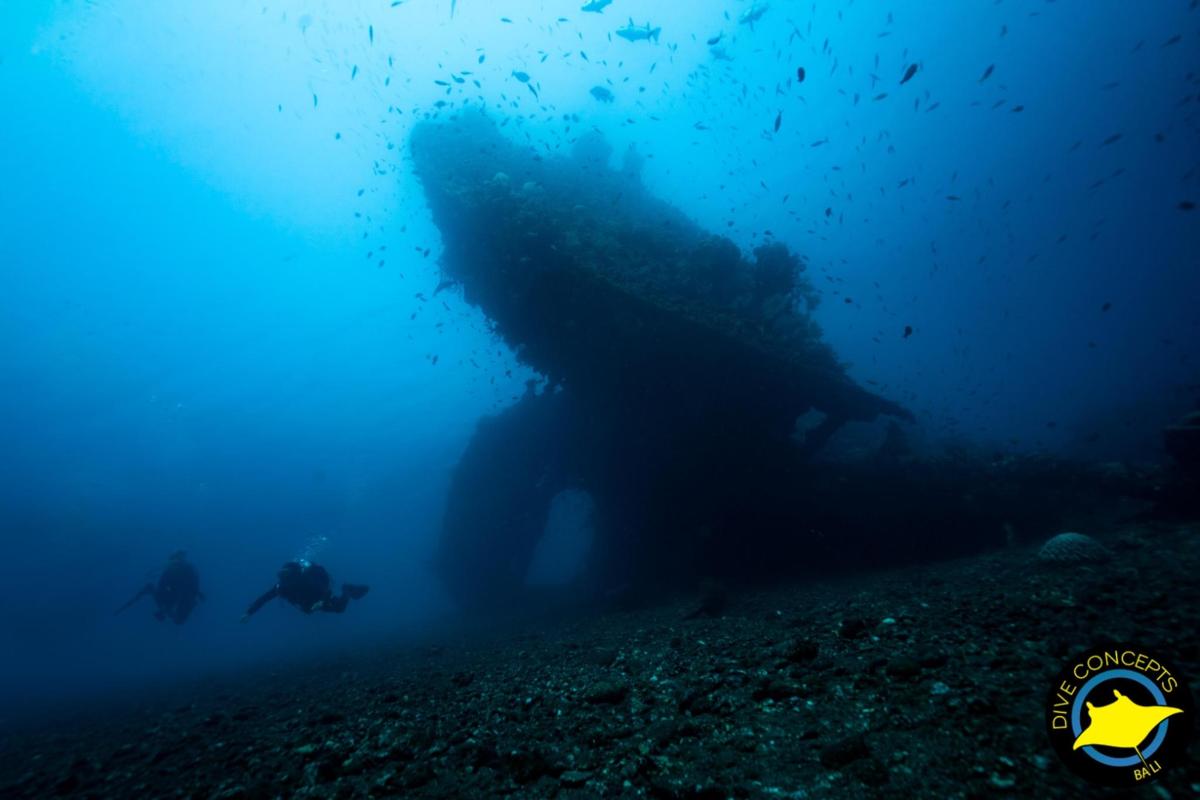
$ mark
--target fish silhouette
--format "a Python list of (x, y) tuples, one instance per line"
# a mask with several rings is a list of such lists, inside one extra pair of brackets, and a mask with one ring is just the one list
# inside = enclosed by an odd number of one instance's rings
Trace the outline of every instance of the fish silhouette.
[(1088, 701), (1087, 706), (1091, 723), (1079, 734), (1071, 749), (1092, 745), (1120, 748), (1132, 748), (1145, 763), (1138, 747), (1155, 728), (1168, 717), (1181, 713), (1183, 709), (1167, 706), (1141, 706), (1114, 689), (1115, 701), (1107, 705), (1099, 707)]

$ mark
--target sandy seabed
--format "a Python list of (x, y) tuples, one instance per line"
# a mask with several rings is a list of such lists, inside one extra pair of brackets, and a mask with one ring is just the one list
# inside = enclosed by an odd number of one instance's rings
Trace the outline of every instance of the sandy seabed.
[[(70, 722), (7, 733), (0, 749), (0, 797), (227, 798), (490, 797), (571, 798), (1100, 797), (1120, 794), (1090, 787), (1066, 769), (1050, 747), (1045, 729), (1045, 701), (1056, 675), (1078, 653), (1104, 641), (1134, 642), (1170, 661), (1195, 691), (1200, 676), (1200, 526), (1158, 524), (1127, 526), (1102, 539), (1114, 556), (1104, 564), (1047, 567), (1031, 549), (1015, 549), (953, 562), (731, 595), (720, 615), (687, 619), (695, 600), (556, 623), (520, 626), (338, 656), (338, 660), (245, 677), (100, 714), (79, 713)], [(1186, 763), (1173, 766), (1133, 796), (1163, 798), (1200, 796), (1200, 760), (1194, 743)]]

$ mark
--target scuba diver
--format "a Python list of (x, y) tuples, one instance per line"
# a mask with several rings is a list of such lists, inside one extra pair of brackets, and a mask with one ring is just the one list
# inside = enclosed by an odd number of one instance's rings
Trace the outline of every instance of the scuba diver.
[(341, 595), (335, 597), (332, 592), (330, 575), (324, 567), (303, 560), (285, 563), (278, 573), (278, 581), (273, 587), (253, 602), (241, 619), (244, 623), (264, 605), (274, 598), (279, 597), (294, 605), (307, 615), (317, 611), (340, 614), (345, 611), (350, 599), (360, 599), (367, 594), (369, 586), (343, 583)]
[(155, 618), (162, 621), (168, 618), (177, 624), (183, 624), (198, 602), (205, 598), (199, 589), (198, 573), (193, 565), (186, 560), (186, 554), (181, 549), (170, 556), (156, 583), (148, 583), (130, 600), (114, 613), (119, 614), (129, 608), (144, 596), (153, 596), (156, 605)]

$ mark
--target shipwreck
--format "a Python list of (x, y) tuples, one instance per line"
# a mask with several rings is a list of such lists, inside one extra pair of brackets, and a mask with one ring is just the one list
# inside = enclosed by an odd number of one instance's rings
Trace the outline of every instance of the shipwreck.
[[(780, 242), (766, 242), (747, 255), (729, 239), (709, 232), (642, 187), (635, 164), (610, 169), (608, 146), (597, 133), (582, 134), (570, 155), (550, 156), (510, 140), (486, 114), (466, 112), (447, 120), (423, 122), (412, 133), (412, 158), (443, 240), (442, 271), (491, 322), (494, 332), (546, 381), (499, 415), (482, 420), (452, 477), (439, 548), (438, 571), (457, 600), (470, 607), (518, 598), (553, 497), (566, 489), (582, 489), (593, 497), (595, 538), (586, 576), (598, 591), (618, 586), (661, 586), (702, 575), (757, 575), (825, 564), (888, 560), (932, 542), (947, 555), (964, 550), (961, 526), (984, 519), (1001, 535), (995, 512), (1033, 480), (1041, 496), (1075, 477), (1023, 473), (1020, 481), (997, 481), (984, 465), (913, 464), (898, 470), (894, 460), (904, 457), (903, 435), (895, 424), (876, 457), (849, 468), (816, 463), (812, 457), (847, 422), (913, 418), (908, 409), (853, 382), (826, 343), (811, 313), (819, 298), (806, 278), (804, 261)], [(797, 418), (815, 415), (821, 421), (797, 436)]]

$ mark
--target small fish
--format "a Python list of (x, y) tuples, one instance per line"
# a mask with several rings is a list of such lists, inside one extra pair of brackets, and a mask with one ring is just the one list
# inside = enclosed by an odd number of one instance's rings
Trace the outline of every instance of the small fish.
[(1122, 138), (1123, 134), (1117, 133), (1106, 138), (1101, 144), (1101, 146), (1106, 146), (1114, 143), (1118, 141)]
[(723, 32), (717, 35), (706, 40), (706, 44), (711, 47), (717, 44), (722, 40), (723, 36)]
[(597, 100), (604, 103), (612, 103), (614, 100), (614, 96), (612, 92), (605, 87), (597, 85), (590, 90), (590, 94)]
[(769, 8), (768, 3), (755, 3), (752, 7), (741, 14), (738, 20), (739, 24), (748, 24), (752, 26), (763, 17)]
[(913, 333), (913, 329), (911, 325), (907, 325), (904, 327), (903, 338), (905, 339), (909, 338)]
[(1196, 206), (1195, 202), (1188, 200), (1181, 200), (1177, 205), (1178, 210), (1189, 211), (1194, 210)]
[(602, 13), (605, 7), (612, 4), (612, 0), (592, 0), (582, 7), (581, 11), (585, 12)]
[(778, 132), (780, 130), (782, 117), (782, 111), (778, 112), (774, 122), (774, 132)]
[(374, 38), (374, 34), (373, 25), (369, 25), (368, 27), (369, 43), (373, 45)]
[(918, 70), (918, 64), (912, 63), (906, 70), (900, 81), (901, 85), (905, 84), (914, 77)]
[(653, 29), (648, 21), (644, 26), (638, 27), (630, 16), (627, 26), (616, 31), (616, 35), (631, 42), (653, 40), (657, 42), (661, 31), (661, 27), (654, 27)]
[(528, 83), (530, 79), (529, 74), (525, 72), (517, 70), (513, 70), (511, 74), (519, 81), (523, 83)]
[(1105, 312), (1109, 311), (1112, 307), (1112, 302), (1106, 302), (1102, 305), (1101, 312)]
[(992, 64), (987, 67), (982, 74), (978, 81), (980, 83), (985, 82), (993, 73), (995, 66), (996, 65)]
[(805, 69), (802, 65), (801, 67), (797, 67), (797, 83), (803, 83), (805, 79), (806, 75)]

